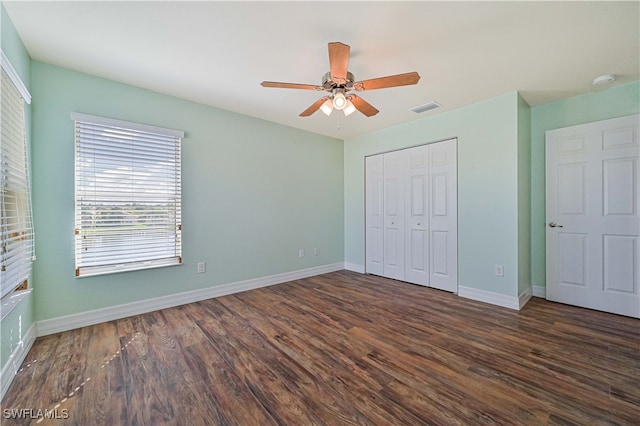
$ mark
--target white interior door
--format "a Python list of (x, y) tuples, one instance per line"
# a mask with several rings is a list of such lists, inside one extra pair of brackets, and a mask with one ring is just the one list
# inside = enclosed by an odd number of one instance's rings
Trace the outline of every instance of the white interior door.
[(404, 179), (406, 174), (408, 153), (405, 149), (384, 154), (384, 176), (383, 199), (384, 219), (383, 224), (384, 228), (383, 241), (383, 276), (401, 280), (405, 280), (405, 259), (404, 255), (405, 217), (404, 199), (405, 195)]
[(366, 192), (365, 196), (366, 208), (366, 256), (366, 272), (378, 275), (383, 275), (383, 234), (384, 230), (383, 223), (383, 155), (378, 155), (365, 158)]
[(640, 152), (638, 142), (640, 115), (626, 117), (555, 130), (546, 132), (546, 151), (547, 299), (560, 302), (640, 318), (640, 298), (638, 286), (638, 239), (640, 227), (638, 158)]
[(429, 268), (430, 272), (429, 285), (442, 290), (457, 292), (457, 138), (428, 145), (429, 171), (429, 208), (430, 214), (429, 227), (430, 231), (429, 238)]
[(429, 255), (428, 232), (429, 226), (428, 205), (427, 201), (428, 193), (428, 149), (426, 145), (413, 148), (406, 149), (407, 159), (407, 168), (405, 180), (405, 220), (405, 281), (421, 285), (429, 285)]

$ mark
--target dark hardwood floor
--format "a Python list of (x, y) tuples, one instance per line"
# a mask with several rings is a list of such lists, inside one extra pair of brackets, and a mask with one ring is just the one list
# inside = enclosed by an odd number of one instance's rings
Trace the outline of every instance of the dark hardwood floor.
[[(640, 320), (532, 299), (520, 312), (468, 300), (448, 293), (391, 280), (342, 271), (38, 338), (2, 403), (2, 424), (144, 425), (386, 425), (453, 424), (558, 425), (640, 425)], [(52, 410), (62, 420), (6, 419), (7, 410)]]

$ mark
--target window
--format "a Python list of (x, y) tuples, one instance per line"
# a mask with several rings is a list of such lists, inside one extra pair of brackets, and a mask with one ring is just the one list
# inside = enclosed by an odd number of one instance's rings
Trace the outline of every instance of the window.
[(76, 277), (87, 276), (181, 264), (181, 142), (184, 132), (88, 115), (73, 113), (71, 117), (75, 122), (75, 243)]
[(0, 185), (1, 189), (0, 208), (0, 278), (1, 298), (20, 287), (24, 288), (31, 271), (31, 266), (34, 259), (34, 239), (32, 219), (25, 125), (25, 113), (24, 102), (30, 103), (30, 95), (6, 57), (2, 52), (0, 110)]

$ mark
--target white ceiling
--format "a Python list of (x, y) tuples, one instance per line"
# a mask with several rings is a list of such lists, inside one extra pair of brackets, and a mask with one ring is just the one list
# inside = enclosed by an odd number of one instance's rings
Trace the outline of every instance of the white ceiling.
[[(149, 1), (145, 2), (62, 2), (4, 1), (6, 9), (32, 58), (38, 60), (243, 114), (342, 139), (437, 114), (517, 90), (531, 106), (597, 90), (590, 82), (600, 74), (615, 73), (617, 85), (640, 79), (640, 2), (230, 2)], [(264, 88), (259, 85), (262, 80), (317, 84), (328, 69), (327, 42), (338, 41), (351, 45), (350, 71), (361, 80), (417, 70), (422, 77), (418, 85), (360, 92), (360, 96), (381, 110), (379, 114), (369, 119), (357, 112), (346, 118), (336, 111), (329, 117), (319, 112), (305, 119), (297, 115), (323, 94), (312, 91)], [(444, 108), (417, 115), (408, 109), (431, 101), (440, 102)]]

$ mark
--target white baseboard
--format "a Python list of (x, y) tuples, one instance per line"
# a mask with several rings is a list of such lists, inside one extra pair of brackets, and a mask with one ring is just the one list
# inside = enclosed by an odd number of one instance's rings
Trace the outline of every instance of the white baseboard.
[(355, 272), (363, 274), (365, 273), (365, 270), (364, 265), (354, 263), (346, 262), (345, 261), (344, 269)]
[(520, 306), (520, 302), (518, 297), (510, 296), (505, 295), (484, 290), (461, 286), (458, 286), (458, 295), (466, 298), (516, 310), (519, 310)]
[(22, 339), (12, 353), (9, 359), (0, 372), (0, 401), (3, 399), (15, 376), (31, 348), (36, 338), (36, 324), (33, 324), (27, 331)]
[(241, 281), (149, 299), (105, 308), (38, 321), (37, 326), (37, 336), (43, 336), (109, 321), (199, 301), (268, 286), (345, 269), (345, 264), (341, 262), (332, 264)]
[(546, 300), (546, 287), (542, 286), (540, 286), (532, 285), (532, 293), (533, 297), (545, 298)]
[(532, 291), (531, 286), (529, 286), (519, 295), (518, 300), (518, 310), (521, 310), (531, 298), (532, 296)]

